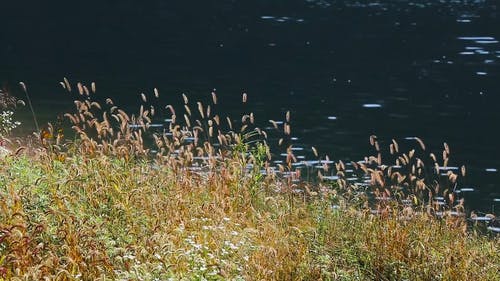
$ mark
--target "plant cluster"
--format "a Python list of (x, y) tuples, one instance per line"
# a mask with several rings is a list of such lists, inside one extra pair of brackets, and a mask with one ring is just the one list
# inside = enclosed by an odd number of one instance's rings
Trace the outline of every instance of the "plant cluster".
[[(361, 181), (351, 182), (347, 175), (350, 168), (342, 162), (334, 163), (327, 158), (317, 160), (319, 176), (325, 178), (339, 177), (335, 184), (323, 181), (314, 184), (301, 181), (301, 171), (295, 164), (299, 162), (290, 143), (290, 113), (286, 113), (284, 122), (271, 121), (283, 136), (278, 142), (286, 149), (285, 160), (275, 168), (271, 164), (267, 133), (258, 127), (253, 113), (244, 113), (241, 119), (222, 118), (215, 113), (218, 103), (216, 94), (212, 92), (210, 105), (197, 102), (193, 111), (187, 96), (183, 95), (181, 110), (175, 110), (173, 105), (157, 106), (161, 99), (157, 90), (149, 97), (141, 95), (143, 103), (136, 114), (129, 114), (108, 99), (100, 103), (94, 100), (95, 84), (87, 87), (79, 82), (75, 112), (65, 114), (75, 133), (73, 141), (64, 140), (63, 128), (50, 125), (41, 135), (38, 153), (26, 154), (19, 152), (0, 160), (0, 280), (246, 280), (429, 280), (436, 279), (459, 280), (495, 280), (498, 276), (500, 260), (498, 237), (482, 236), (464, 229), (464, 216), (435, 215), (439, 212), (462, 211), (459, 198), (450, 198), (459, 176), (439, 168), (447, 166), (448, 150), (444, 164), (422, 166), (415, 152), (400, 154), (395, 140), (391, 145), (394, 167), (383, 166), (380, 154), (349, 165)], [(60, 84), (70, 92), (71, 84), (66, 80)], [(372, 143), (378, 153), (378, 141), (372, 137)], [(446, 202), (446, 208), (435, 200)], [(155, 125), (166, 120), (168, 125)], [(444, 194), (448, 199), (436, 199)]]
[(9, 136), (12, 130), (19, 126), (21, 124), (19, 121), (15, 121), (12, 117), (14, 113), (11, 109), (15, 107), (17, 103), (16, 97), (11, 96), (5, 89), (0, 91), (0, 141)]
[(466, 175), (466, 170), (465, 166), (458, 167), (450, 166), (450, 149), (448, 144), (444, 143), (441, 162), (432, 151), (426, 156), (426, 146), (419, 137), (407, 138), (406, 142), (416, 142), (418, 149), (412, 148), (407, 152), (401, 152), (397, 141), (392, 139), (388, 147), (388, 155), (384, 155), (376, 136), (370, 136), (370, 142), (377, 155), (365, 157), (362, 161), (349, 163), (354, 175), (359, 178), (354, 182), (346, 181), (346, 165), (340, 161), (337, 165), (338, 186), (351, 193), (361, 190), (363, 195), (369, 195), (364, 202), (365, 207), (371, 207), (373, 212), (380, 213), (388, 212), (395, 207), (406, 211), (409, 215), (416, 208), (438, 217), (447, 216), (465, 216), (464, 201), (460, 196), (460, 185)]
[(16, 128), (21, 124), (19, 121), (14, 121), (12, 117), (14, 113), (14, 112), (9, 110), (7, 111), (2, 111), (0, 114), (0, 139), (2, 139), (10, 135), (11, 131)]

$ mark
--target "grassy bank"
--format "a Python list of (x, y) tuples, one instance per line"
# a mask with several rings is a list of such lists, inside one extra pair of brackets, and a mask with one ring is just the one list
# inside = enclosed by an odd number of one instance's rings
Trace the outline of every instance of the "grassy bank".
[[(397, 142), (391, 143), (391, 156), (406, 170), (388, 171), (382, 166), (380, 154), (367, 159), (366, 163), (353, 163), (360, 173), (372, 180), (363, 190), (343, 178), (344, 164), (340, 162), (329, 168), (327, 158), (319, 174), (320, 179), (333, 172), (340, 179), (334, 183), (308, 183), (300, 181), (300, 171), (293, 169), (294, 155), (288, 143), (290, 115), (286, 113), (281, 143), (287, 146), (287, 161), (275, 169), (269, 165), (270, 152), (266, 142), (266, 133), (255, 127), (253, 113), (244, 114), (236, 130), (230, 119), (226, 125), (206, 106), (197, 102), (198, 113), (190, 109), (187, 96), (182, 114), (167, 106), (171, 121), (167, 131), (151, 135), (154, 151), (145, 144), (144, 137), (154, 120), (155, 108), (142, 105), (137, 115), (129, 115), (115, 106), (110, 99), (101, 104), (91, 100), (88, 89), (79, 84), (81, 99), (76, 102), (76, 111), (66, 115), (77, 136), (71, 141), (65, 141), (60, 130), (51, 126), (34, 141), (7, 156), (0, 160), (0, 278), (6, 280), (189, 280), (498, 280), (500, 267), (499, 238), (480, 234), (468, 226), (463, 216), (449, 215), (461, 210), (463, 202), (455, 198), (446, 184), (453, 186), (459, 177), (450, 171), (438, 188), (432, 175), (433, 165), (427, 171), (414, 153), (398, 154)], [(436, 195), (447, 195), (442, 204), (433, 204)], [(446, 167), (449, 152), (446, 145), (441, 166)], [(375, 137), (371, 144), (379, 150)], [(212, 107), (218, 103), (212, 94)]]
[(22, 156), (3, 159), (1, 167), (1, 231), (1, 275), (6, 281), (18, 277), (33, 281), (45, 277), (67, 280), (83, 279), (164, 280), (169, 278), (191, 280), (216, 279), (267, 280), (351, 280), (355, 279), (422, 280), (444, 279), (449, 280), (497, 280), (500, 261), (498, 238), (491, 238), (464, 231), (462, 219), (449, 218), (438, 220), (423, 213), (405, 217), (394, 214), (377, 216), (349, 207), (334, 210), (327, 199), (306, 199), (302, 196), (280, 191), (279, 182), (260, 182), (257, 192), (252, 178), (244, 175), (239, 165), (199, 176), (188, 170), (173, 170), (162, 167), (154, 167), (143, 161), (126, 161), (103, 156), (92, 158), (76, 157), (59, 161), (42, 157), (35, 158)]

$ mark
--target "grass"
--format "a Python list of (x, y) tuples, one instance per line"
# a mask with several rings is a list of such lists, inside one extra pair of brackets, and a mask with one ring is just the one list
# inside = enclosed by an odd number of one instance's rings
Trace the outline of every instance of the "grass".
[[(468, 227), (464, 217), (449, 215), (436, 216), (436, 212), (459, 210), (461, 205), (453, 197), (445, 206), (433, 204), (435, 195), (443, 193), (430, 184), (435, 181), (432, 173), (411, 172), (412, 158), (407, 153), (409, 168), (405, 175), (413, 179), (406, 181), (369, 165), (371, 161), (380, 161), (378, 156), (358, 164), (360, 176), (369, 178), (374, 182), (361, 189), (343, 181), (344, 163), (337, 163), (335, 169), (323, 169), (321, 174), (334, 173), (340, 175), (338, 183), (307, 183), (298, 180), (298, 172), (292, 168), (293, 154), (288, 146), (289, 160), (275, 171), (268, 165), (270, 152), (264, 133), (254, 125), (253, 114), (225, 125), (200, 103), (198, 118), (187, 106), (181, 123), (172, 122), (167, 131), (150, 136), (156, 151), (151, 151), (145, 138), (154, 116), (142, 106), (138, 115), (128, 115), (107, 101), (107, 107), (90, 101), (83, 85), (79, 84), (82, 99), (77, 104), (77, 110), (67, 115), (77, 133), (73, 141), (65, 141), (57, 128), (50, 127), (40, 135), (40, 145), (32, 144), (0, 160), (0, 280), (204, 280), (499, 280), (500, 258), (498, 237), (479, 234)], [(284, 143), (289, 135), (289, 114), (287, 114), (283, 133)], [(452, 184), (458, 179), (448, 174), (440, 185)], [(422, 183), (426, 183), (425, 193), (418, 189)], [(381, 192), (392, 200), (380, 200)], [(412, 204), (405, 203), (408, 198), (416, 198)], [(166, 110), (175, 116), (172, 106)], [(214, 96), (212, 106), (218, 103)]]

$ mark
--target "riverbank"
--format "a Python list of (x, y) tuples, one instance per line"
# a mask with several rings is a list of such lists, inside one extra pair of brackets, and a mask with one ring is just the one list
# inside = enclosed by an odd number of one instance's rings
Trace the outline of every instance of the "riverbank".
[(335, 192), (314, 193), (309, 186), (298, 187), (304, 192), (293, 192), (279, 179), (260, 179), (245, 170), (239, 157), (229, 157), (221, 168), (201, 173), (181, 167), (174, 169), (170, 166), (153, 166), (145, 160), (75, 154), (70, 157), (58, 158), (52, 154), (40, 152), (31, 156), (21, 155), (2, 158), (0, 174), (1, 220), (0, 276), (6, 281), (18, 276), (30, 279), (89, 280), (106, 279), (129, 280), (271, 280), (406, 280), (497, 280), (500, 261), (499, 240), (467, 230), (464, 218), (448, 217), (440, 219), (418, 212), (399, 213), (393, 210), (384, 215), (374, 215), (354, 206)]
[[(404, 153), (395, 140), (390, 143), (390, 156), (382, 156), (378, 139), (372, 135), (369, 140), (376, 154), (362, 161), (349, 163), (335, 162), (311, 149), (317, 160), (306, 162), (307, 170), (298, 168), (290, 133), (290, 112), (286, 113), (283, 121), (269, 121), (280, 135), (279, 145), (285, 148), (286, 161), (271, 165), (272, 154), (266, 132), (257, 127), (253, 112), (246, 113), (239, 119), (222, 120), (213, 108), (219, 103), (214, 92), (210, 104), (190, 103), (187, 96), (183, 96), (184, 105), (177, 111), (170, 105), (154, 108), (143, 93), (139, 113), (129, 114), (107, 99), (100, 103), (91, 99), (96, 85), (88, 87), (79, 83), (75, 111), (63, 115), (75, 134), (69, 141), (64, 124), (47, 125), (36, 138), (10, 141), (10, 152), (0, 159), (0, 278), (8, 281), (15, 278), (69, 280), (430, 280), (495, 280), (498, 276), (500, 260), (499, 237), (487, 229), (481, 220), (493, 221), (494, 216), (479, 217), (474, 224), (468, 223), (463, 199), (457, 187), (466, 173), (465, 166), (457, 170), (449, 165), (450, 148), (445, 144), (441, 159), (430, 153), (431, 165), (421, 156), (428, 153), (422, 140), (414, 138), (417, 148)], [(168, 124), (159, 126), (154, 121), (158, 115)], [(62, 85), (71, 92), (70, 83), (66, 79)], [(388, 166), (381, 159), (396, 161)], [(347, 173), (358, 176), (354, 183)], [(152, 100), (160, 99), (156, 89)], [(313, 181), (303, 180), (313, 176), (318, 178)]]

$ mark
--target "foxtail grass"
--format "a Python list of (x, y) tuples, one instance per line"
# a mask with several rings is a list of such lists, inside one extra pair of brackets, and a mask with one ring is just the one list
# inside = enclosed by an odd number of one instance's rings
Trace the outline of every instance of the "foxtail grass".
[[(76, 136), (69, 141), (63, 131), (49, 124), (38, 143), (0, 160), (0, 279), (9, 280), (375, 280), (497, 280), (500, 265), (499, 238), (481, 235), (469, 230), (463, 216), (435, 214), (442, 212), (462, 210), (460, 198), (448, 198), (445, 205), (433, 203), (437, 196), (453, 194), (453, 186), (461, 180), (461, 175), (437, 173), (449, 162), (450, 148), (445, 144), (442, 162), (429, 156), (423, 141), (417, 141), (421, 150), (402, 153), (397, 141), (391, 141), (387, 160), (399, 164), (397, 170), (383, 164), (383, 149), (375, 135), (370, 139), (376, 154), (352, 165), (361, 179), (368, 180), (364, 186), (352, 184), (346, 179), (347, 169), (343, 162), (333, 163), (314, 148), (313, 153), (323, 163), (319, 176), (338, 175), (338, 182), (303, 182), (301, 172), (292, 165), (297, 159), (289, 142), (291, 113), (286, 113), (283, 124), (274, 123), (287, 152), (286, 161), (278, 167), (271, 166), (271, 154), (266, 132), (258, 127), (258, 118), (248, 111), (239, 119), (226, 118), (213, 110), (218, 101), (215, 92), (209, 96), (211, 103), (200, 101), (192, 103), (184, 94), (180, 110), (171, 105), (151, 104), (161, 97), (157, 89), (151, 97), (146, 93), (137, 97), (142, 102), (137, 113), (131, 114), (120, 108), (109, 98), (102, 104), (91, 99), (96, 87), (93, 83), (90, 92), (84, 84), (78, 84), (76, 110), (65, 115)], [(159, 131), (153, 125), (159, 120), (171, 120)], [(435, 165), (424, 163), (422, 155), (427, 155)], [(66, 78), (61, 84), (69, 90), (72, 86)], [(245, 93), (242, 100), (248, 102)]]

